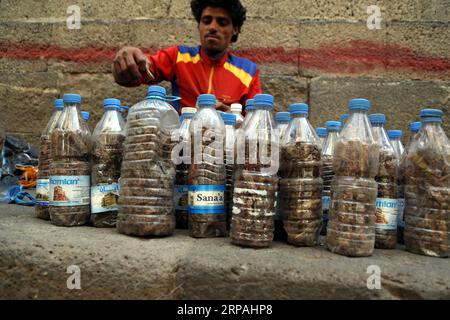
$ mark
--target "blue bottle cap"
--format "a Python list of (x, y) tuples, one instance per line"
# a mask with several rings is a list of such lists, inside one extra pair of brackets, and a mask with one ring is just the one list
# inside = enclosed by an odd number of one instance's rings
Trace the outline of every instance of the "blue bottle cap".
[(353, 99), (349, 101), (348, 106), (350, 110), (369, 110), (371, 106), (371, 102), (369, 100), (365, 99)]
[(151, 86), (149, 86), (147, 90), (147, 97), (152, 97), (150, 96), (157, 97), (166, 97), (166, 89), (163, 87), (155, 85)]
[(64, 105), (63, 99), (55, 99), (54, 102), (54, 108), (58, 110), (62, 110)]
[(120, 100), (113, 98), (106, 98), (108, 99), (104, 99), (103, 103), (104, 109), (113, 109), (120, 110)]
[(90, 117), (90, 112), (85, 111), (81, 111), (82, 119), (83, 117), (84, 121), (88, 121)]
[(400, 130), (388, 130), (387, 132), (389, 139), (398, 139), (402, 138), (402, 131)]
[(317, 129), (316, 127), (316, 132), (319, 137), (326, 137), (327, 135), (327, 129), (322, 127), (318, 127)]
[(64, 94), (63, 97), (63, 102), (66, 103), (73, 103), (80, 104), (82, 99), (80, 95), (78, 94)]
[(444, 114), (442, 110), (436, 109), (422, 109), (420, 113), (420, 117), (443, 117)]
[(273, 106), (274, 102), (274, 98), (272, 95), (268, 94), (256, 94), (254, 98), (254, 106), (263, 107), (268, 107), (270, 110)]
[(254, 99), (249, 99), (247, 100), (246, 101), (246, 106), (245, 104), (246, 110), (247, 111), (255, 110), (254, 109)]
[(383, 126), (386, 122), (386, 118), (384, 114), (370, 114), (369, 117), (369, 119), (372, 125), (377, 124), (383, 124)]
[(414, 122), (410, 123), (410, 129), (411, 133), (418, 133), (421, 128), (422, 125), (421, 122)]
[(214, 95), (210, 94), (203, 94), (199, 96), (198, 95), (197, 103), (199, 107), (203, 107), (207, 106), (216, 105), (216, 98)]
[(337, 121), (327, 121), (326, 123), (327, 131), (340, 131), (341, 126), (341, 122)]
[(227, 113), (223, 112), (222, 114), (221, 112), (221, 116), (223, 120), (226, 125), (233, 125), (233, 127), (236, 123), (236, 116), (235, 114)]
[(309, 108), (307, 104), (305, 103), (295, 103), (290, 105), (290, 113), (293, 114), (301, 114), (308, 115)]
[(291, 116), (289, 112), (277, 112), (275, 116), (275, 120), (278, 122), (289, 122), (291, 118)]
[(349, 118), (349, 114), (345, 114), (340, 117), (341, 126), (343, 126), (345, 123), (346, 119), (347, 119)]

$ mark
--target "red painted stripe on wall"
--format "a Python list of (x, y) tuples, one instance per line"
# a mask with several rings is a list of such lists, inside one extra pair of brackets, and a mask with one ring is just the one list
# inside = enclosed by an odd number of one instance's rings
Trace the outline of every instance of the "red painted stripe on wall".
[[(345, 44), (333, 44), (322, 45), (316, 48), (304, 48), (289, 50), (282, 48), (257, 48), (234, 51), (239, 56), (246, 57), (259, 64), (269, 64), (273, 63), (280, 64), (298, 66), (303, 69), (315, 69), (321, 71), (335, 73), (347, 73), (356, 74), (387, 67), (391, 70), (408, 70), (420, 72), (433, 72), (450, 74), (450, 59), (445, 57), (435, 57), (417, 53), (409, 48), (393, 44), (385, 45), (368, 41), (351, 41)], [(118, 49), (113, 47), (99, 47), (67, 48), (54, 45), (42, 44), (0, 43), (0, 58), (24, 60), (50, 60), (69, 61), (79, 63), (98, 63), (111, 61)], [(155, 51), (152, 49), (145, 49), (148, 54)]]

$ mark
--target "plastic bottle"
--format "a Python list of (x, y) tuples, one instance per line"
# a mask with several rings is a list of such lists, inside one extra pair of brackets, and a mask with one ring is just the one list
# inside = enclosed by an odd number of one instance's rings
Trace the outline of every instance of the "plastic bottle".
[(327, 136), (327, 129), (322, 127), (318, 127), (317, 129), (316, 127), (316, 133), (319, 138), (320, 142), (320, 144), (321, 148), (322, 148), (326, 140)]
[(121, 106), (120, 109), (121, 115), (122, 113), (122, 118), (123, 118), (125, 123), (126, 123), (128, 114), (130, 107), (128, 106)]
[(223, 120), (225, 124), (225, 152), (224, 157), (226, 173), (225, 205), (225, 209), (227, 217), (227, 229), (229, 230), (232, 214), (232, 199), (234, 181), (235, 161), (235, 148), (236, 134), (235, 129), (237, 118), (236, 114), (222, 113), (221, 115)]
[(321, 155), (322, 161), (322, 167), (321, 176), (323, 181), (322, 204), (322, 225), (320, 235), (326, 235), (326, 231), (328, 220), (330, 206), (331, 200), (331, 185), (335, 175), (333, 163), (333, 158), (336, 141), (337, 141), (341, 127), (341, 122), (337, 121), (328, 121), (326, 123), (328, 135), (327, 134), (327, 139), (323, 147)]
[(237, 137), (237, 154), (235, 180), (233, 195), (233, 213), (230, 233), (231, 243), (242, 246), (257, 248), (269, 247), (273, 239), (274, 233), (274, 222), (276, 195), (278, 184), (277, 170), (279, 165), (278, 136), (276, 125), (271, 113), (274, 101), (273, 96), (265, 94), (257, 94), (254, 100), (254, 111), (245, 128), (244, 134)]
[(236, 123), (235, 128), (239, 129), (242, 125), (244, 120), (244, 118), (242, 115), (242, 105), (238, 103), (233, 103), (235, 104), (231, 104), (230, 109), (231, 107), (231, 111), (235, 116), (236, 114)]
[(246, 102), (246, 113), (243, 124), (242, 124), (240, 129), (245, 129), (248, 124), (249, 123), (254, 110), (254, 99), (248, 99)]
[(215, 96), (210, 94), (204, 94), (199, 96), (197, 101), (199, 110), (195, 115), (190, 125), (192, 161), (189, 173), (189, 235), (196, 238), (218, 237), (227, 235), (226, 226), (226, 214), (224, 205), (225, 185), (226, 176), (224, 159), (224, 148), (225, 126), (221, 117), (215, 108), (216, 102)]
[(374, 250), (375, 240), (375, 232), (377, 185), (375, 179), (379, 165), (379, 145), (375, 142), (367, 114), (370, 107), (370, 101), (363, 99), (354, 99), (349, 102), (350, 116), (346, 122), (336, 142), (333, 156), (335, 175), (331, 188), (331, 202), (329, 214), (329, 221), (327, 227), (327, 248), (334, 253), (350, 256), (371, 256)]
[(280, 187), (279, 191), (281, 195), (284, 227), (287, 233), (287, 242), (297, 246), (313, 246), (317, 244), (321, 223), (322, 225), (322, 206), (321, 201), (322, 197), (323, 183), (320, 173), (321, 163), (321, 142), (308, 120), (308, 105), (303, 103), (291, 105), (291, 113), (292, 119), (285, 136), (281, 142), (281, 147), (280, 168), (279, 172), (280, 178)]
[(349, 117), (349, 114), (345, 114), (341, 116), (340, 119), (341, 125), (341, 129), (343, 128), (346, 122)]
[(90, 112), (86, 111), (82, 111), (81, 114), (84, 121), (88, 122), (90, 118)]
[(425, 109), (420, 112), (422, 127), (413, 142), (407, 154), (405, 172), (405, 195), (406, 199), (404, 241), (408, 251), (419, 254), (437, 257), (449, 257), (450, 253), (450, 148), (450, 142), (441, 125), (443, 112), (437, 109)]
[[(174, 193), (175, 218), (176, 220), (176, 228), (181, 229), (188, 229), (189, 203), (188, 192), (189, 182), (188, 184), (189, 164), (185, 163), (182, 163), (176, 166), (176, 175)], [(190, 108), (186, 107), (182, 109), (182, 113), (181, 117), (182, 121), (178, 132), (180, 141), (190, 147), (191, 142), (189, 128), (191, 122), (197, 110), (196, 108)], [(183, 156), (182, 152), (179, 156)]]
[(120, 111), (120, 101), (117, 99), (105, 99), (103, 103), (104, 109), (104, 114), (95, 128), (92, 137), (91, 202), (91, 223), (96, 227), (116, 227), (118, 207), (119, 187), (118, 181), (120, 177), (120, 173), (123, 154), (123, 143), (125, 139), (125, 124)]
[(83, 225), (89, 222), (90, 212), (90, 164), (91, 134), (86, 123), (82, 118), (80, 110), (81, 100), (81, 96), (77, 94), (66, 94), (63, 96), (64, 108), (51, 135), (51, 158), (50, 169), (49, 192), (50, 217), (53, 224), (60, 226), (78, 226)]
[(121, 233), (136, 236), (168, 236), (173, 234), (175, 227), (175, 222), (173, 200), (173, 191), (175, 176), (175, 164), (172, 160), (171, 154), (175, 143), (172, 139), (172, 133), (179, 127), (179, 117), (177, 111), (167, 102), (166, 91), (162, 86), (150, 86), (147, 91), (147, 96), (144, 100), (134, 105), (130, 110), (125, 130), (126, 136), (124, 144), (123, 162), (121, 168), (121, 177), (119, 181), (119, 210), (117, 220), (117, 230)]
[(405, 223), (404, 210), (406, 206), (406, 201), (404, 196), (405, 182), (405, 170), (407, 153), (421, 127), (421, 122), (414, 122), (410, 124), (410, 130), (411, 134), (409, 143), (402, 156), (399, 167), (399, 185), (401, 188), (399, 189), (400, 197), (403, 191), (403, 207), (401, 207), (401, 202), (399, 202), (399, 212), (398, 223), (397, 236), (397, 240), (399, 244), (404, 244), (404, 231)]
[[(281, 203), (281, 193), (277, 191), (276, 212), (274, 219), (274, 229), (275, 227), (274, 236), (274, 240), (279, 241), (287, 241), (287, 234), (284, 228), (283, 223), (283, 215)], [(290, 112), (277, 112), (275, 118), (277, 125), (277, 129), (279, 134), (279, 138), (280, 144), (283, 139), (287, 131), (291, 118)]]
[(378, 192), (376, 202), (376, 221), (375, 226), (376, 236), (375, 247), (381, 249), (393, 249), (396, 247), (397, 239), (398, 200), (399, 195), (398, 188), (398, 162), (395, 150), (390, 141), (384, 128), (386, 122), (386, 118), (384, 114), (370, 114), (369, 118), (372, 125), (374, 138), (376, 142), (380, 147), (378, 172), (375, 178), (378, 184)]
[(403, 171), (401, 167), (401, 163), (403, 156), (404, 158), (405, 150), (401, 140), (402, 136), (402, 130), (388, 130), (387, 133), (395, 152), (396, 157), (398, 165), (398, 178), (397, 182), (398, 188), (398, 205), (397, 228), (397, 242), (400, 243), (400, 239), (403, 243), (403, 234), (400, 235), (400, 232), (403, 232), (404, 225), (403, 220), (405, 204), (404, 189), (404, 177)]
[(38, 171), (36, 186), (36, 199), (35, 214), (38, 219), (50, 220), (49, 203), (49, 180), (51, 157), (51, 134), (55, 127), (64, 107), (63, 99), (54, 99), (54, 110), (40, 138), (40, 147)]

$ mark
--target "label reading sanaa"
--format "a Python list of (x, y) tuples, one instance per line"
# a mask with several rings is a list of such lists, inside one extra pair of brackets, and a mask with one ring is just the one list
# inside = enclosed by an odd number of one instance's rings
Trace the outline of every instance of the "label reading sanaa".
[(189, 195), (189, 208), (190, 214), (225, 214), (224, 200), (225, 190), (225, 185), (190, 185), (188, 193)]

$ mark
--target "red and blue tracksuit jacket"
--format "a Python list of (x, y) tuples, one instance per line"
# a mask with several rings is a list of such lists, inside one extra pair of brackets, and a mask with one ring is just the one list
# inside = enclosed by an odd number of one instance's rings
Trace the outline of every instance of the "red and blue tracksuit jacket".
[(208, 58), (201, 47), (174, 46), (166, 49), (159, 50), (156, 54), (147, 56), (151, 64), (150, 69), (157, 81), (150, 81), (145, 76), (141, 80), (141, 84), (153, 84), (164, 80), (172, 82), (172, 95), (181, 97), (181, 101), (173, 105), (181, 112), (182, 107), (195, 107), (197, 98), (201, 94), (210, 93), (215, 95), (218, 100), (227, 105), (234, 103), (239, 103), (245, 106), (245, 100), (253, 98), (255, 94), (261, 93), (261, 85), (259, 77), (259, 71), (256, 64), (247, 59), (238, 57), (232, 54), (228, 53), (219, 61), (215, 63)]

